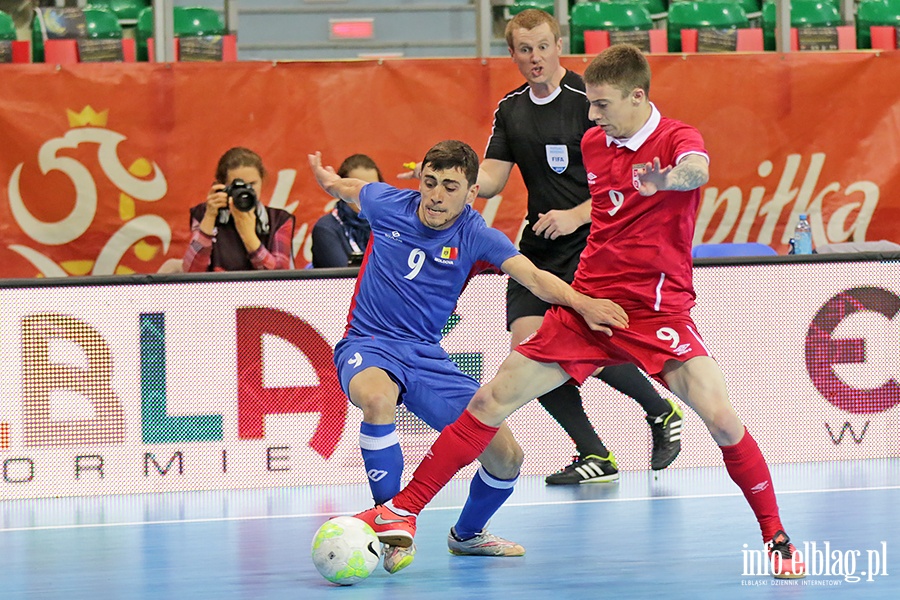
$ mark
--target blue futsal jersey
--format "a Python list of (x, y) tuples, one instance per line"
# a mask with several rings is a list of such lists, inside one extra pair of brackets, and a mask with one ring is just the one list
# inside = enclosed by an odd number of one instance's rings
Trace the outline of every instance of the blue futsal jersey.
[(470, 206), (466, 206), (463, 212), (449, 228), (442, 230), (430, 229), (420, 221), (417, 212), (421, 196), (417, 190), (399, 189), (383, 183), (370, 183), (363, 187), (360, 196), (361, 215), (369, 222), (372, 231), (369, 249), (357, 282), (357, 290), (350, 311), (346, 336), (366, 336), (432, 343), (439, 342), (442, 329), (455, 307), (460, 293), (475, 262), (481, 260), (498, 266), (519, 253), (503, 232), (488, 227), (481, 215)]

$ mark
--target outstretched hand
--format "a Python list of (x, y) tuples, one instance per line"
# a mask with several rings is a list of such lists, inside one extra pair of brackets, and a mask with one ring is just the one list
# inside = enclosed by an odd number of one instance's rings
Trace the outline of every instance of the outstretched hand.
[(313, 154), (308, 154), (308, 161), (315, 177), (318, 183), (329, 195), (333, 195), (329, 187), (341, 179), (336, 173), (333, 167), (329, 166), (323, 166), (321, 152), (317, 151)]
[(627, 314), (622, 307), (611, 300), (585, 297), (585, 301), (575, 308), (582, 316), (591, 330), (602, 332), (612, 337), (614, 328), (624, 329), (628, 327), (629, 319)]
[(421, 161), (416, 163), (404, 163), (404, 166), (408, 166), (412, 165), (410, 170), (397, 174), (397, 178), (402, 180), (421, 179), (422, 165)]
[(651, 196), (661, 189), (666, 189), (666, 180), (668, 175), (674, 167), (670, 165), (663, 168), (660, 160), (657, 156), (652, 163), (647, 163), (637, 173), (640, 184), (638, 191), (642, 196)]

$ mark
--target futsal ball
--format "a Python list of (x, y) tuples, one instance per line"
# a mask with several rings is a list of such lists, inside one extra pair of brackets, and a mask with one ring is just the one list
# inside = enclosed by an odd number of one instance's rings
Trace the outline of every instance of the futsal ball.
[(341, 585), (352, 585), (367, 578), (378, 565), (381, 553), (381, 545), (373, 529), (362, 520), (348, 516), (339, 516), (329, 520), (320, 527), (313, 538), (311, 551), (312, 559), (319, 573), (330, 582)]

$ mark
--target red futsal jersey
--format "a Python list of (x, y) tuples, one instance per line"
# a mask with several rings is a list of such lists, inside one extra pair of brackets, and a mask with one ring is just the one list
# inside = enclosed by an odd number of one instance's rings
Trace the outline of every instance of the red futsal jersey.
[(586, 295), (614, 300), (628, 312), (635, 310), (686, 314), (694, 304), (691, 251), (696, 217), (700, 199), (700, 190), (682, 191), (659, 191), (651, 196), (640, 196), (637, 173), (643, 166), (658, 157), (662, 166), (675, 165), (687, 154), (699, 154), (708, 157), (701, 134), (692, 126), (664, 117), (653, 106), (651, 117), (641, 130), (627, 141), (613, 140), (599, 127), (591, 128), (582, 138), (582, 149), (592, 201), (591, 230), (572, 287)]
[(663, 382), (659, 375), (668, 360), (686, 361), (694, 356), (711, 356), (689, 315), (695, 298), (692, 280), (691, 246), (700, 191), (661, 191), (646, 197), (639, 194), (638, 171), (658, 157), (662, 166), (674, 165), (688, 153), (707, 156), (701, 135), (695, 128), (664, 117), (653, 107), (650, 119), (633, 137), (625, 141), (608, 138), (601, 128), (592, 128), (583, 137), (582, 148), (592, 200), (592, 220), (591, 231), (572, 285), (574, 289), (593, 297), (610, 299), (623, 307), (630, 316), (629, 328), (615, 331), (612, 337), (589, 329), (581, 317), (570, 308), (555, 306), (547, 314), (539, 330), (515, 349), (523, 355), (539, 362), (556, 362), (579, 384), (598, 367), (631, 362)]

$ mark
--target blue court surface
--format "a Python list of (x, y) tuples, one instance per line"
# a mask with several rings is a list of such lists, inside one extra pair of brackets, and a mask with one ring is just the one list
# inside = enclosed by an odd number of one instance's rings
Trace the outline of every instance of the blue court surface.
[(310, 561), (311, 535), (326, 518), (367, 508), (371, 503), (366, 485), (0, 502), (0, 599), (37, 599), (95, 600), (118, 599), (240, 599), (567, 598), (723, 598), (728, 600), (782, 598), (900, 598), (900, 459), (771, 466), (784, 524), (798, 547), (816, 557), (807, 580), (784, 582), (759, 573), (762, 544), (753, 514), (723, 468), (623, 472), (619, 483), (547, 488), (540, 477), (523, 478), (509, 502), (492, 520), (490, 531), (524, 544), (528, 553), (522, 558), (455, 557), (447, 552), (446, 536), (464, 500), (468, 481), (453, 481), (419, 518), (418, 555), (411, 567), (391, 577), (380, 568), (368, 579), (352, 587), (336, 587), (320, 577)]

